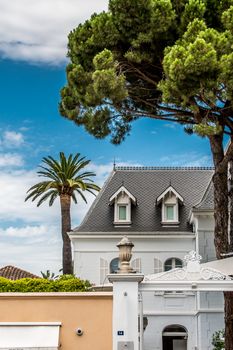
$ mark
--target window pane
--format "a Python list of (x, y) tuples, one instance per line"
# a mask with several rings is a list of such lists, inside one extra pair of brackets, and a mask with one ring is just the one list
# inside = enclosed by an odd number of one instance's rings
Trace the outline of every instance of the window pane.
[(110, 273), (117, 273), (117, 271), (119, 268), (119, 258), (114, 258), (110, 263)]
[(119, 220), (126, 220), (126, 206), (119, 206)]
[(169, 220), (174, 220), (174, 206), (166, 206), (166, 219)]
[(178, 268), (182, 268), (183, 266), (182, 261), (179, 259), (175, 259), (175, 267)]
[(171, 258), (167, 260), (166, 259), (164, 266), (164, 270), (167, 271), (168, 271), (174, 268), (182, 268), (183, 266), (182, 260), (175, 258)]
[(173, 267), (172, 265), (173, 259), (170, 259), (166, 260), (166, 261), (164, 265), (164, 270), (167, 271), (171, 270)]

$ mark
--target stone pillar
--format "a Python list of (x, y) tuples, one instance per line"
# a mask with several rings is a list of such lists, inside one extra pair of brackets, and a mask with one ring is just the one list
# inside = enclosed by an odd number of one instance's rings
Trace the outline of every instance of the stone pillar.
[[(131, 250), (133, 245), (125, 236), (122, 241), (117, 245), (120, 250), (120, 261), (121, 263), (119, 273), (108, 275), (109, 281), (113, 283), (113, 350), (139, 350), (138, 318), (139, 314), (138, 303), (138, 286), (145, 276), (142, 274), (136, 274), (130, 266), (129, 262), (131, 258)], [(124, 273), (127, 271), (126, 267), (127, 265), (129, 273)], [(125, 255), (121, 255), (123, 251)]]

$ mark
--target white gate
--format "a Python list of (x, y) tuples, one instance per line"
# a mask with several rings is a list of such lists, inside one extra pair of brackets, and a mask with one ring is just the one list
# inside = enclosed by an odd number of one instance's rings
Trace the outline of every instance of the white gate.
[[(222, 272), (200, 263), (201, 257), (196, 252), (192, 251), (184, 257), (185, 267), (172, 269), (166, 272), (145, 276), (143, 281), (139, 284), (139, 294), (140, 292), (139, 304), (141, 304), (146, 297), (147, 292), (152, 292), (158, 295), (164, 295), (157, 300), (166, 300), (166, 298), (173, 296), (184, 300), (185, 295), (193, 295), (193, 310), (189, 309), (190, 321), (189, 329), (191, 329), (190, 334), (182, 332), (182, 327), (188, 327), (177, 320), (183, 319), (179, 316), (185, 313), (183, 310), (176, 307), (176, 316), (174, 311), (172, 317), (167, 316), (167, 326), (171, 328), (170, 332), (160, 329), (160, 343), (156, 349), (167, 350), (191, 350), (204, 349), (201, 343), (200, 334), (205, 332), (198, 325), (198, 315), (202, 312), (200, 308), (200, 292), (212, 292), (233, 291), (233, 280), (227, 275)], [(140, 350), (144, 350), (143, 339), (143, 330), (142, 328), (144, 311), (142, 305), (140, 305), (140, 343)], [(159, 321), (159, 317), (158, 315), (156, 324), (158, 327)], [(178, 321), (172, 324), (174, 318)], [(188, 318), (188, 313), (186, 310), (186, 319)], [(205, 310), (207, 315), (209, 310)], [(171, 330), (174, 326), (174, 331)]]

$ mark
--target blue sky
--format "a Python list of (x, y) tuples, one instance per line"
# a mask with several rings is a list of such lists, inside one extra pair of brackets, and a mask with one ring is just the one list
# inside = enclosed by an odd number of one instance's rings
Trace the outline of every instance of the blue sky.
[[(59, 207), (57, 202), (52, 209), (45, 205), (39, 208), (33, 203), (24, 203), (26, 190), (38, 180), (36, 172), (42, 158), (47, 155), (58, 156), (59, 151), (63, 151), (67, 154), (79, 152), (92, 161), (90, 166), (97, 174), (96, 181), (101, 185), (111, 171), (114, 158), (117, 165), (196, 166), (211, 166), (210, 150), (207, 140), (185, 134), (181, 126), (146, 119), (135, 122), (130, 136), (119, 146), (114, 146), (107, 140), (97, 140), (69, 121), (59, 116), (58, 107), (60, 90), (65, 83), (66, 45), (68, 32), (95, 11), (100, 11), (108, 6), (106, 0), (97, 1), (91, 0), (85, 3), (81, 0), (12, 0), (8, 2), (0, 0), (1, 13), (0, 44), (0, 74), (1, 78), (0, 91), (1, 100), (0, 107), (0, 183), (1, 189), (0, 212), (0, 244), (1, 248), (0, 267), (6, 265), (15, 265), (38, 274), (48, 269), (57, 272), (61, 266), (61, 248)], [(72, 208), (73, 226), (77, 226), (93, 200), (89, 197), (88, 205), (80, 203)]]

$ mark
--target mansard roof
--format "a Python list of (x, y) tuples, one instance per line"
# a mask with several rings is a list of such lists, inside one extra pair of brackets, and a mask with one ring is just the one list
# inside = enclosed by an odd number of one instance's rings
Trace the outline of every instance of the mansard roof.
[[(147, 233), (172, 231), (177, 232), (183, 232), (192, 231), (192, 227), (188, 224), (189, 211), (198, 203), (200, 203), (212, 178), (214, 168), (208, 167), (115, 167), (93, 203), (86, 216), (80, 226), (73, 231), (76, 232), (91, 233), (118, 233), (122, 231), (127, 232), (127, 234), (141, 232)], [(114, 206), (109, 206), (109, 200), (113, 194), (117, 192), (122, 185), (123, 182), (125, 187), (137, 200), (137, 206), (132, 206), (132, 224), (127, 227), (122, 224), (122, 228), (114, 227), (113, 223), (114, 219)], [(161, 221), (161, 205), (156, 204), (156, 199), (171, 185), (184, 200), (184, 202), (179, 211), (179, 218), (180, 224), (176, 227), (172, 226), (168, 228), (162, 226)]]
[(200, 202), (198, 202), (195, 206), (194, 204), (194, 209), (200, 210), (213, 210), (214, 206), (214, 195), (213, 182), (211, 179), (206, 189)]

